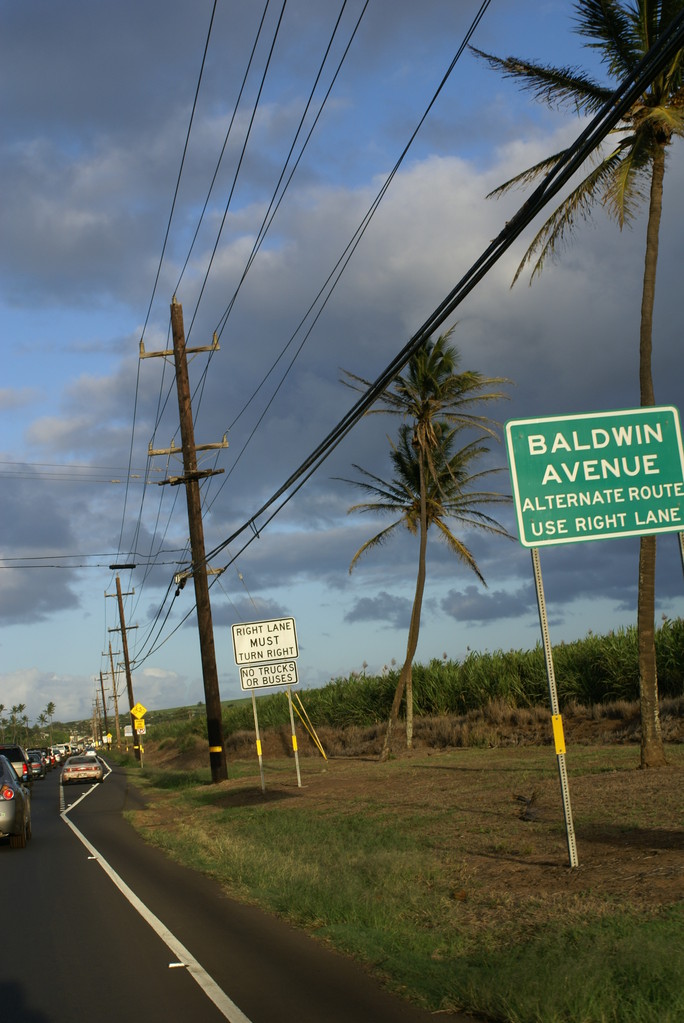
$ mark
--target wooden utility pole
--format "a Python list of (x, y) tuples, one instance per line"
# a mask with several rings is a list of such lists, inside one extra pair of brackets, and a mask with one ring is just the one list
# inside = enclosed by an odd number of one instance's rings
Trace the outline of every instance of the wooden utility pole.
[(227, 772), (221, 707), (205, 551), (199, 480), (224, 470), (198, 470), (197, 451), (227, 447), (227, 440), (218, 443), (199, 445), (195, 443), (187, 359), (188, 352), (209, 352), (219, 349), (216, 337), (211, 346), (186, 349), (182, 307), (174, 297), (171, 307), (171, 321), (173, 340), (173, 351), (146, 353), (141, 340), (140, 347), (140, 358), (173, 355), (174, 359), (182, 447), (153, 451), (150, 445), (149, 454), (183, 455), (183, 475), (162, 482), (171, 485), (185, 484), (192, 563), (191, 572), (194, 584), (206, 711), (210, 763), (212, 782), (216, 783), (227, 779)]
[(110, 641), (109, 646), (109, 654), (112, 680), (112, 684), (115, 713), (115, 724), (117, 748), (121, 749), (120, 724), (119, 720), (118, 699), (118, 695), (116, 675), (114, 669), (114, 664), (112, 650)]
[(117, 574), (116, 579), (116, 585), (123, 653), (128, 695), (131, 726), (133, 734), (133, 738), (134, 754), (137, 760), (140, 760), (140, 748), (138, 734), (135, 728), (135, 721), (132, 710), (135, 705), (128, 649), (127, 637), (123, 606), (123, 596), (121, 588), (120, 578)]
[(103, 673), (104, 672), (100, 671), (100, 681), (102, 697), (103, 714), (104, 722), (104, 734), (106, 735), (108, 732), (108, 727), (106, 705), (105, 688), (104, 686)]
[(182, 307), (174, 300), (170, 307), (183, 459), (184, 480), (186, 492), (194, 583), (206, 708), (211, 772), (213, 783), (227, 779), (227, 771), (212, 618), (208, 584), (200, 493), (188, 371)]

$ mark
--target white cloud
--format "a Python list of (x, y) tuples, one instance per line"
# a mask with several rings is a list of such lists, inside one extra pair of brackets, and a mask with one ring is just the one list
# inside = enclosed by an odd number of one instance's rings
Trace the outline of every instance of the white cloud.
[[(461, 39), (467, 16), (459, 5), (396, 3), (391, 22), (372, 6), (324, 115), (222, 333), (220, 353), (190, 361), (197, 443), (218, 441), (227, 429), (230, 447), (217, 458), (225, 473), (205, 485), (207, 546), (218, 545), (257, 510), (346, 412), (356, 396), (339, 382), (342, 369), (372, 379), (386, 366), (511, 217), (525, 195), (485, 200), (490, 189), (577, 135), (580, 123), (539, 108), (467, 54), (440, 98), (300, 354), (284, 375), (305, 331), (294, 332), (380, 188)], [(172, 366), (161, 358), (138, 361), (138, 344), (156, 274), (206, 29), (194, 10), (181, 3), (117, 6), (116, 15), (78, 0), (57, 15), (48, 5), (38, 23), (21, 4), (5, 20), (3, 66), (11, 99), (0, 154), (7, 201), (0, 212), (0, 295), (17, 344), (9, 346), (0, 407), (10, 459), (117, 467), (144, 470), (149, 442), (167, 448), (179, 427)], [(49, 670), (58, 672), (61, 705), (88, 707), (107, 628), (117, 625), (109, 569), (121, 536), (141, 567), (131, 576), (127, 610), (143, 644), (176, 572), (187, 565), (185, 500), (178, 488), (130, 483), (124, 517), (124, 485), (48, 483), (37, 471), (31, 480), (6, 482), (0, 496), (4, 555), (102, 553), (85, 568), (74, 558), (47, 572), (0, 567), (0, 614), (21, 686), (33, 686), (49, 699)], [(298, 614), (303, 678), (320, 680), (362, 664), (403, 659), (402, 610), (412, 598), (416, 553), (409, 537), (399, 537), (348, 574), (349, 560), (378, 523), (345, 512), (357, 495), (334, 477), (352, 477), (352, 462), (383, 474), (392, 424), (372, 416), (357, 427), (271, 524), (255, 523), (259, 534), (214, 590), (221, 678), (236, 686), (226, 628), (236, 613), (253, 618), (254, 607)], [(621, 234), (599, 211), (534, 287), (508, 285), (535, 228), (531, 227), (457, 310), (454, 339), (465, 367), (511, 378), (510, 401), (495, 412), (500, 418), (625, 407), (638, 403), (637, 343), (644, 221)], [(233, 296), (269, 200), (320, 50), (337, 9), (301, 0), (292, 5), (264, 103), (191, 334), (191, 344), (207, 344)], [(431, 544), (426, 618), (419, 656), (464, 649), (463, 620), (469, 645), (500, 645), (506, 622), (515, 624), (510, 635), (535, 642), (528, 555), (518, 545), (472, 540), (490, 587), (481, 591)], [(197, 114), (165, 260), (144, 338), (147, 352), (169, 348), (168, 308), (217, 157), (256, 15), (248, 5), (228, 22), (220, 12)], [(636, 565), (633, 551), (614, 542), (544, 553), (555, 622), (569, 633), (584, 621), (578, 606), (596, 604), (607, 623), (632, 620)], [(681, 148), (673, 145), (665, 188), (654, 357), (658, 402), (681, 402), (677, 291), (684, 243), (680, 225), (684, 170)], [(497, 52), (583, 54), (562, 30), (568, 12), (506, 1), (482, 23), (479, 45)], [(140, 667), (140, 698), (148, 705), (202, 698), (193, 617)], [(235, 136), (178, 293), (189, 331), (234, 172), (240, 136)], [(682, 613), (677, 559), (661, 558), (658, 590), (664, 612)], [(192, 607), (191, 586), (184, 589), (169, 615), (168, 630)], [(37, 624), (35, 668), (25, 670), (24, 630)], [(42, 77), (19, 58), (29, 41)], [(133, 75), (109, 75), (113, 51)], [(180, 467), (157, 457), (162, 479)], [(225, 554), (226, 562), (252, 533), (249, 529)], [(243, 129), (255, 92), (237, 118)], [(275, 370), (257, 393), (256, 387), (281, 353)], [(147, 574), (148, 556), (163, 562)]]

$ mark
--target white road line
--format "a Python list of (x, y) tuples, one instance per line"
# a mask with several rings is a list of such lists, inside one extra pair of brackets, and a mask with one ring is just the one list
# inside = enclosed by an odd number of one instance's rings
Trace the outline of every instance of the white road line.
[[(61, 816), (135, 910), (136, 910), (168, 947), (180, 963), (187, 968), (192, 977), (229, 1023), (252, 1023), (249, 1019), (225, 993), (194, 957), (163, 923), (140, 899), (74, 824), (67, 815), (76, 803), (61, 812)], [(92, 789), (82, 795), (83, 799)]]

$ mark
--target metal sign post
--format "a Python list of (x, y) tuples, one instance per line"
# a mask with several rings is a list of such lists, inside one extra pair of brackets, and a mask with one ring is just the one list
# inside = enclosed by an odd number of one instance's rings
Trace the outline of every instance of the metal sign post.
[(296, 733), (293, 710), (291, 686), (288, 685), (287, 690), (291, 729), (292, 744), (295, 760), (298, 783), (298, 787), (302, 788), (301, 775), (299, 761), (297, 740)]
[(531, 553), (544, 651), (551, 708), (554, 740), (556, 751), (566, 831), (570, 868), (578, 867), (578, 862), (565, 756), (565, 744), (557, 691), (552, 651), (548, 626), (539, 555), (538, 548), (532, 548)]
[(520, 542), (531, 551), (551, 704), (552, 720), (571, 868), (578, 865), (565, 760), (565, 744), (559, 707), (538, 552), (539, 547), (623, 536), (640, 536), (665, 532), (678, 532), (684, 561), (684, 452), (678, 410), (671, 406), (513, 420), (506, 424), (505, 435)]
[(254, 721), (255, 727), (256, 745), (260, 774), (262, 794), (265, 791), (265, 778), (264, 774), (262, 750), (259, 727), (257, 708), (254, 691), (253, 689), (251, 695)]

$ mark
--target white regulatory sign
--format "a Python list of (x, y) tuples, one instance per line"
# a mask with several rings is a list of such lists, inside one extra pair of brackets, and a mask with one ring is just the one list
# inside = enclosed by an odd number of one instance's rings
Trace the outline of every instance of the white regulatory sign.
[(256, 664), (252, 666), (240, 667), (240, 680), (242, 689), (247, 690), (297, 684), (298, 680), (296, 660), (273, 662), (266, 664)]
[(298, 657), (298, 648), (294, 617), (277, 619), (247, 623), (235, 624), (231, 627), (235, 661), (238, 666), (262, 664), (287, 660)]

